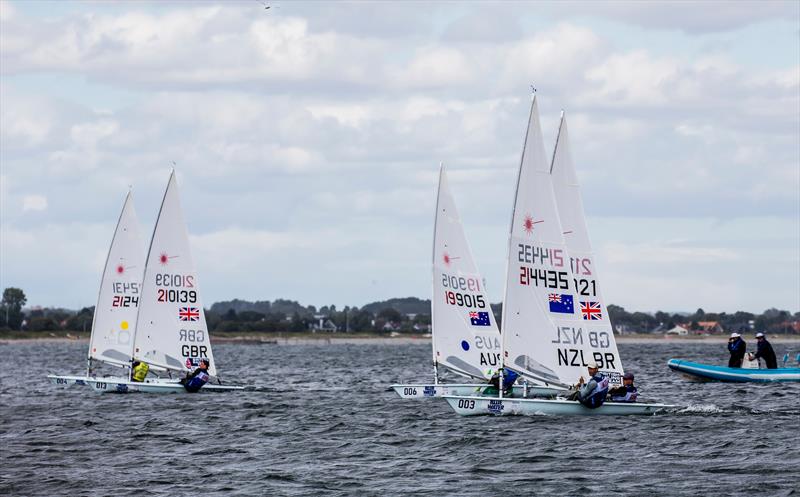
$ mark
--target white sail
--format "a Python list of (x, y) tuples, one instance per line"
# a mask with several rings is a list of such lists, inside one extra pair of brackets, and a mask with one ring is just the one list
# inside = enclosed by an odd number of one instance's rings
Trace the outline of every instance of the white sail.
[(433, 358), (435, 363), (440, 364), (458, 373), (476, 378), (490, 378), (500, 365), (501, 342), (499, 333), (482, 278), (475, 263), (452, 195), (450, 191), (444, 166), (441, 166), (434, 232), (433, 261), (433, 295), (431, 303), (432, 311)]
[(201, 358), (208, 358), (211, 363), (209, 373), (216, 376), (216, 365), (213, 359), (197, 277), (190, 251), (188, 235), (180, 203), (175, 175), (173, 170), (166, 189), (147, 255), (134, 343), (134, 358), (158, 366), (177, 371), (189, 371), (196, 366)]
[(519, 172), (510, 234), (505, 298), (503, 310), (502, 328), (504, 365), (519, 372), (526, 377), (559, 386), (564, 386), (575, 383), (581, 375), (586, 375), (586, 363), (594, 359), (599, 363), (604, 358), (593, 354), (593, 348), (590, 344), (602, 339), (589, 333), (580, 317), (568, 255), (565, 246), (550, 175), (550, 168), (545, 155), (536, 99), (534, 97)]
[(94, 314), (89, 349), (89, 359), (117, 365), (128, 365), (132, 356), (134, 335), (144, 264), (144, 256), (140, 233), (139, 223), (134, 210), (130, 191), (125, 200), (111, 243), (105, 264)]
[(551, 176), (567, 250), (570, 256), (570, 265), (573, 272), (576, 298), (575, 307), (586, 324), (586, 335), (598, 337), (596, 345), (591, 347), (591, 354), (599, 353), (603, 358), (602, 371), (610, 377), (611, 383), (620, 383), (623, 369), (606, 305), (602, 296), (585, 218), (585, 214), (580, 189), (571, 154), (566, 120), (562, 112), (562, 116), (551, 167)]

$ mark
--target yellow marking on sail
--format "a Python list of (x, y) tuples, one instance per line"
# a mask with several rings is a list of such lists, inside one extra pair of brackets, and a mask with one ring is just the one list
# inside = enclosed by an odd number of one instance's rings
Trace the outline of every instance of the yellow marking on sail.
[(129, 325), (130, 324), (126, 321), (122, 321), (120, 324), (121, 329), (126, 330), (128, 329)]

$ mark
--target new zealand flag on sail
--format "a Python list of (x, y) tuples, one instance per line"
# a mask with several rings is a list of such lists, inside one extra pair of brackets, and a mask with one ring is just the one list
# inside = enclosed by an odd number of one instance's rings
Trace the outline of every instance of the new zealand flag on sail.
[(488, 312), (477, 312), (471, 311), (473, 312), (469, 312), (470, 321), (473, 326), (490, 326), (490, 320)]
[(557, 313), (563, 313), (574, 314), (574, 307), (573, 296), (568, 294), (553, 294), (548, 294), (549, 307), (550, 312)]

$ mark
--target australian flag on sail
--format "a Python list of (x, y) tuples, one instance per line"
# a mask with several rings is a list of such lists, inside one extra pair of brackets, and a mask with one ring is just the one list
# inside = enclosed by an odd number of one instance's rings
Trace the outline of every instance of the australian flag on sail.
[(551, 312), (556, 313), (561, 313), (574, 314), (574, 305), (573, 296), (568, 294), (558, 294), (552, 293), (548, 295), (550, 313)]
[(190, 307), (179, 307), (179, 317), (181, 321), (198, 321), (200, 316), (198, 308)]
[(587, 302), (582, 301), (580, 302), (581, 312), (584, 320), (602, 320), (602, 313), (601, 309), (600, 302), (586, 301)]
[(472, 326), (490, 326), (490, 318), (488, 312), (480, 312), (470, 311), (469, 315)]

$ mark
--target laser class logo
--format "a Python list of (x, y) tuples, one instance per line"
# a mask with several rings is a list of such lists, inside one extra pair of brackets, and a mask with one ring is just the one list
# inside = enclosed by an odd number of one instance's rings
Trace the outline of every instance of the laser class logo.
[(523, 224), (523, 229), (527, 235), (531, 235), (534, 230), (536, 224), (543, 223), (545, 220), (534, 220), (531, 215), (527, 214), (524, 219)]

